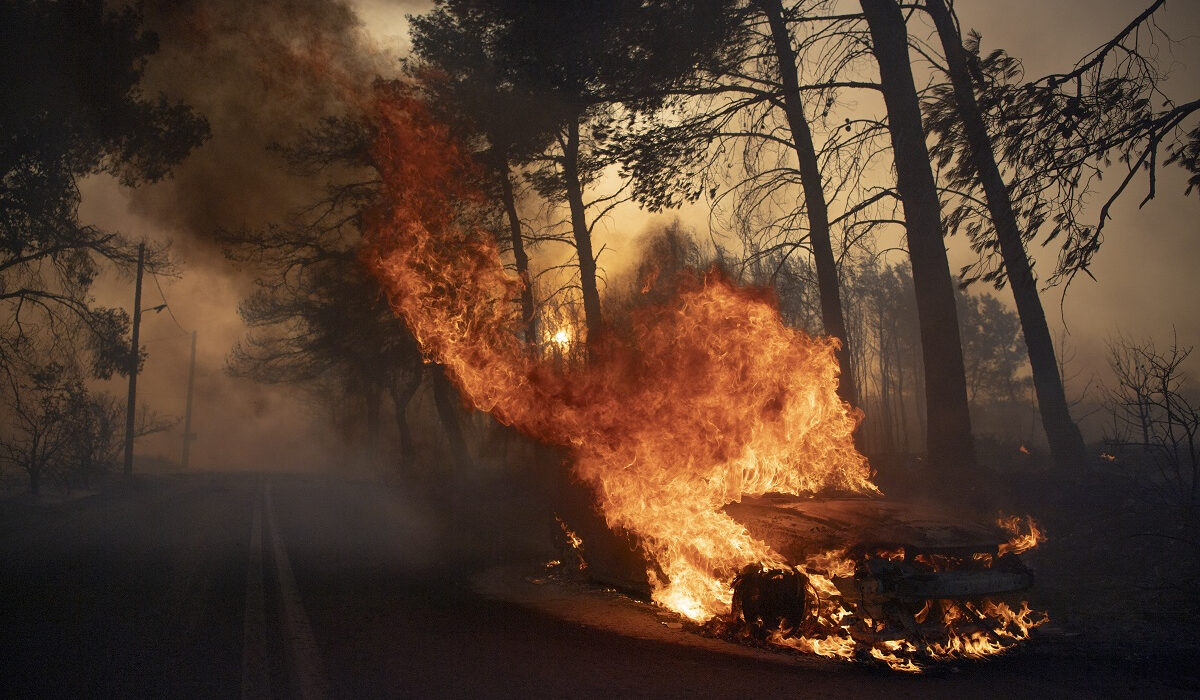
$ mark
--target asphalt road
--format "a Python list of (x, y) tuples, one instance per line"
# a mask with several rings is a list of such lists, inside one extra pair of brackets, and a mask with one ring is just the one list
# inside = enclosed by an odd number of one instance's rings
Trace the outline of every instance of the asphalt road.
[(795, 666), (645, 639), (569, 622), (554, 615), (479, 595), (470, 588), (470, 568), (501, 556), (487, 518), (446, 519), (436, 502), (402, 487), (311, 476), (210, 474), (145, 478), (62, 504), (0, 501), (0, 694), (7, 697), (221, 697), (840, 697), (1189, 697), (1197, 694), (1188, 658), (1140, 663), (1080, 653), (1080, 641), (1047, 644), (1003, 659), (944, 668), (919, 677), (834, 663)]

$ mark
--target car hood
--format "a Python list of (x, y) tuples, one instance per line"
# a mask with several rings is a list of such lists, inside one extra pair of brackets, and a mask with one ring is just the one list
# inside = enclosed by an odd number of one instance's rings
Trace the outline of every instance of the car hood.
[(809, 498), (778, 494), (748, 497), (723, 509), (756, 537), (764, 541), (792, 564), (802, 563), (807, 557), (839, 549), (875, 548), (884, 549), (904, 547), (914, 553), (937, 553), (965, 555), (982, 552), (995, 553), (999, 545), (1008, 540), (1009, 535), (997, 525), (951, 515), (935, 506), (876, 497)]

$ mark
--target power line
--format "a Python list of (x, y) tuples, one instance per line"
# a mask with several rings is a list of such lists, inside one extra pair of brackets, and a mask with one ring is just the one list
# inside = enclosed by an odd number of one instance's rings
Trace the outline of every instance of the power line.
[(190, 333), (190, 331), (184, 327), (182, 325), (175, 316), (164, 293), (158, 278), (157, 274), (151, 271), (151, 274), (162, 299), (171, 318), (180, 330), (185, 333)]
[(168, 334), (160, 334), (145, 338), (140, 339), (141, 344), (145, 345), (156, 344), (168, 344), (181, 343), (187, 340), (187, 335), (175, 335), (173, 331)]

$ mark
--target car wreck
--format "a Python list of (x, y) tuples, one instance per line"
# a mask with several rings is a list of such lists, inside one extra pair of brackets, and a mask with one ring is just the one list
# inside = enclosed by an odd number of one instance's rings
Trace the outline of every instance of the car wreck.
[[(722, 510), (777, 553), (781, 561), (747, 566), (733, 578), (731, 613), (702, 626), (703, 632), (842, 658), (879, 659), (900, 670), (916, 670), (922, 660), (979, 656), (995, 653), (1027, 638), (1031, 629), (1045, 619), (1019, 599), (1034, 584), (1034, 573), (1019, 556), (1044, 537), (1031, 518), (1009, 517), (983, 523), (932, 505), (873, 496), (804, 497), (767, 493), (726, 505)], [(650, 591), (645, 560), (637, 557), (637, 542), (630, 537), (602, 537), (593, 529), (580, 537), (560, 523), (573, 541), (563, 561), (578, 562), (592, 580), (648, 598)]]
[(899, 643), (920, 654), (946, 648), (955, 639), (979, 639), (1002, 645), (1010, 638), (1022, 638), (1028, 629), (1007, 629), (1014, 621), (1007, 605), (996, 605), (1031, 588), (1035, 576), (1018, 555), (1040, 536), (1031, 520), (1005, 519), (995, 523), (977, 523), (947, 516), (931, 506), (872, 497), (806, 498), (768, 494), (727, 505), (725, 511), (779, 553), (791, 567), (776, 568), (748, 567), (735, 579), (732, 617), (753, 635), (779, 638), (820, 636), (841, 628), (863, 649), (878, 648), (894, 651)]

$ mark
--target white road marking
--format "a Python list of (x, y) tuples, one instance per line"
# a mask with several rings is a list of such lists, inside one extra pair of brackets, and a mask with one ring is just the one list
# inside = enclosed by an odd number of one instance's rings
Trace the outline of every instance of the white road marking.
[(266, 661), (266, 630), (261, 499), (255, 498), (252, 519), (244, 618), (242, 700), (257, 700), (270, 698), (269, 671)]
[(276, 523), (270, 481), (264, 485), (264, 496), (267, 528), (270, 538), (280, 591), (282, 620), (286, 648), (290, 657), (290, 665), (295, 677), (296, 685), (303, 700), (314, 700), (328, 696), (328, 689), (322, 662), (312, 630), (300, 596), (281, 535)]

